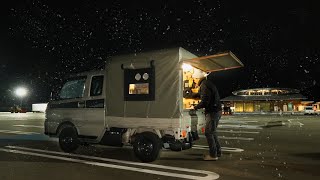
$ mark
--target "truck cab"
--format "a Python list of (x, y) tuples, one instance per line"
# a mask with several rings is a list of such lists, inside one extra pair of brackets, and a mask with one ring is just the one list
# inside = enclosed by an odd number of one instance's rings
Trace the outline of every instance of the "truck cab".
[(59, 129), (67, 125), (76, 127), (77, 134), (79, 138), (89, 139), (93, 141), (97, 140), (104, 128), (105, 122), (105, 109), (104, 102), (105, 98), (104, 85), (104, 77), (105, 75), (103, 71), (94, 71), (90, 72), (87, 72), (74, 75), (67, 78), (56, 97), (49, 103), (47, 108), (46, 119), (50, 119), (50, 121), (45, 121), (45, 132), (49, 135), (55, 135), (59, 134)]

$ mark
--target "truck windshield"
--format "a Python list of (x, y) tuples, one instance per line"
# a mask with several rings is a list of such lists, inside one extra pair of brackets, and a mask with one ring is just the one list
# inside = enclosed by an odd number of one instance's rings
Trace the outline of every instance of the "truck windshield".
[(60, 92), (60, 94), (59, 98), (62, 99), (67, 99), (78, 98), (83, 97), (85, 86), (85, 80), (87, 80), (83, 77), (82, 77), (78, 79), (73, 79), (66, 82), (63, 86)]

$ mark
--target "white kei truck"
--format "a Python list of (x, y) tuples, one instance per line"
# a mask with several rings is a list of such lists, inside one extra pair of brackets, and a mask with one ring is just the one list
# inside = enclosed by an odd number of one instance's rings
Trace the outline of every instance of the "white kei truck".
[(112, 146), (132, 145), (135, 156), (143, 162), (151, 162), (157, 159), (162, 148), (178, 151), (191, 148), (194, 140), (199, 138), (198, 134), (204, 131), (204, 110), (193, 111), (189, 109), (200, 101), (198, 93), (199, 86), (197, 84), (202, 75), (208, 72), (219, 71), (242, 67), (242, 62), (231, 52), (222, 53), (209, 56), (199, 57), (182, 48), (177, 48), (165, 49), (139, 53), (115, 56), (108, 59), (103, 70), (80, 73), (67, 78), (54, 99), (49, 102), (46, 111), (46, 117), (44, 125), (46, 135), (53, 137), (58, 137), (61, 150), (65, 152), (73, 152), (81, 145), (96, 144)]

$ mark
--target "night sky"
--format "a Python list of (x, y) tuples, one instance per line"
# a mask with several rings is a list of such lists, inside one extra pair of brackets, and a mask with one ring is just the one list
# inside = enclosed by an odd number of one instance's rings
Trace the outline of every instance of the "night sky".
[(205, 1), (199, 0), (167, 1), (100, 1), (83, 0), (73, 1), (47, 1), (27, 0), (23, 1), (12, 1), (8, 4), (1, 6), (0, 47), (0, 106), (18, 102), (11, 91), (18, 85), (23, 85), (31, 90), (26, 103), (48, 102), (51, 89), (67, 74), (101, 67), (106, 59), (111, 56), (126, 53), (133, 53), (142, 51), (180, 46), (199, 56), (207, 55), (230, 50), (245, 64), (244, 68), (216, 73), (216, 83), (222, 97), (230, 96), (232, 91), (241, 89), (265, 87), (275, 87), (294, 88), (299, 90), (311, 100), (320, 101), (320, 31), (319, 22), (320, 14), (315, 3), (304, 1), (294, 4), (291, 0), (279, 5), (279, 1), (236, 1), (217, 0)]

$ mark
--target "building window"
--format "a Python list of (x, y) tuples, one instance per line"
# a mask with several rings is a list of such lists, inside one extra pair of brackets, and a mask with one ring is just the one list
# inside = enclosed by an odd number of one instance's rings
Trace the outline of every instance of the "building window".
[(254, 109), (255, 112), (260, 112), (261, 110), (259, 102), (255, 102)]
[(254, 110), (253, 103), (244, 103), (244, 112), (253, 112)]
[(257, 95), (255, 96), (259, 95), (262, 95), (262, 92), (256, 91), (252, 92), (251, 91), (251, 95)]
[(265, 90), (264, 95), (271, 95), (271, 92), (270, 91), (266, 91)]
[(240, 101), (238, 104), (238, 102), (234, 104), (235, 106), (235, 112), (243, 112), (244, 108), (242, 107), (244, 106), (242, 102), (241, 104)]
[(238, 95), (249, 95), (249, 92), (239, 92)]
[(262, 102), (260, 104), (261, 111), (266, 112), (267, 112), (271, 111), (270, 106), (271, 108), (270, 103)]

